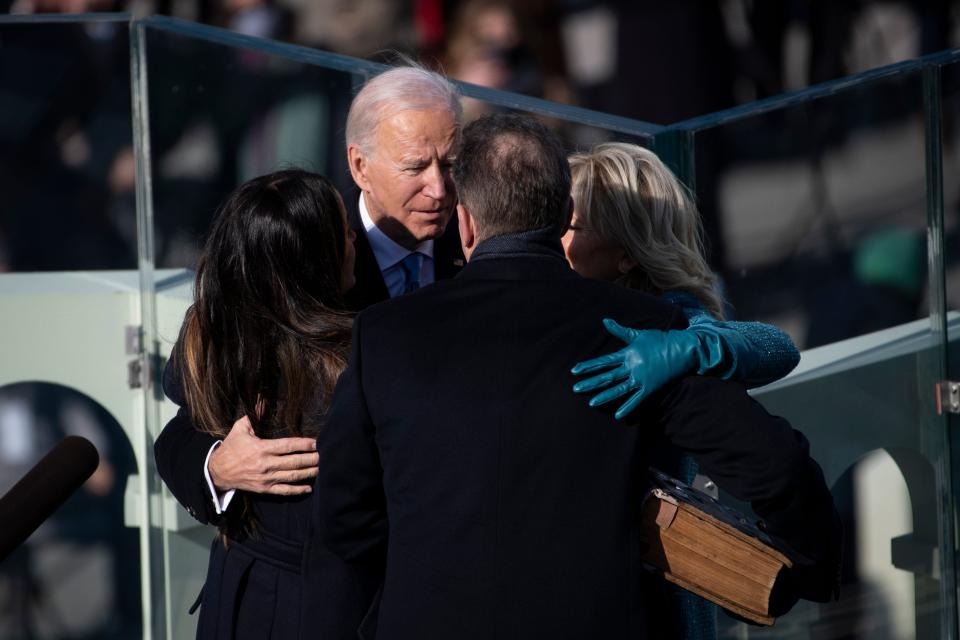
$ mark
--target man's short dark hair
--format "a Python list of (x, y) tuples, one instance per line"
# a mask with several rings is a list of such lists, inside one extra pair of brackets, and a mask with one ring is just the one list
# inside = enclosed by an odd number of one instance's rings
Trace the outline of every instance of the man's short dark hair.
[(460, 200), (475, 219), (480, 239), (555, 225), (559, 228), (565, 223), (568, 212), (571, 182), (569, 166), (564, 148), (558, 137), (546, 127), (530, 117), (508, 114), (497, 114), (481, 118), (465, 127), (458, 159), (453, 170)]

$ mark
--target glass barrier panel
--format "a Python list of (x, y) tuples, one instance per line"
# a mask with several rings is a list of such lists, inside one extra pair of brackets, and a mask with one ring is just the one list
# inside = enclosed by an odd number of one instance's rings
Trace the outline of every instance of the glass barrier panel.
[(688, 159), (711, 250), (712, 263), (721, 275), (733, 319), (768, 321), (783, 328), (804, 352), (798, 371), (755, 394), (772, 413), (783, 416), (808, 436), (813, 455), (823, 466), (846, 528), (840, 602), (821, 605), (802, 603), (770, 629), (754, 629), (721, 615), (720, 637), (867, 637), (938, 638), (951, 636), (955, 622), (952, 559), (952, 523), (940, 506), (951, 494), (945, 419), (937, 415), (934, 389), (941, 376), (944, 344), (932, 323), (928, 279), (928, 236), (923, 85), (920, 65), (905, 65), (890, 73), (836, 83), (837, 91), (784, 102), (782, 108), (745, 110), (735, 119), (719, 114), (700, 120), (688, 134)]
[(721, 275), (734, 317), (777, 320), (802, 348), (813, 348), (926, 316), (925, 185), (921, 73), (917, 70), (847, 88), (835, 94), (693, 132), (696, 193), (706, 229), (712, 264)]
[[(934, 114), (934, 125), (938, 125), (937, 152), (933, 155), (940, 162), (936, 165), (932, 189), (939, 189), (939, 200), (943, 238), (944, 297), (946, 309), (955, 314), (960, 308), (960, 180), (956, 177), (960, 163), (960, 55), (953, 51), (942, 64), (937, 65), (935, 79), (940, 91), (939, 112)], [(950, 333), (945, 380), (960, 381), (960, 336)], [(950, 441), (954, 464), (960, 455), (960, 419), (954, 406), (949, 409)], [(960, 476), (954, 472), (951, 477), (954, 496), (960, 492)], [(956, 514), (956, 504), (950, 504), (951, 512)], [(949, 394), (944, 400), (950, 400)]]
[(139, 499), (146, 452), (143, 427), (143, 386), (137, 374), (140, 310), (131, 118), (128, 17), (104, 16), (0, 17), (0, 305), (0, 495), (4, 494), (65, 436), (78, 434), (94, 443), (101, 460), (92, 477), (0, 566), (0, 638), (128, 638), (143, 636), (142, 561), (146, 555), (142, 527), (146, 504)]
[(942, 164), (940, 168), (943, 182), (942, 187), (946, 288), (946, 307), (951, 310), (960, 310), (960, 182), (957, 178), (957, 172), (960, 165), (960, 61), (953, 61), (939, 67), (942, 96), (940, 117), (941, 126)]
[[(952, 578), (941, 563), (952, 562), (953, 549), (943, 547), (943, 505), (949, 503), (944, 422), (936, 413), (933, 394), (940, 344), (925, 318), (920, 320), (805, 351), (798, 369), (787, 378), (755, 392), (755, 396), (771, 413), (785, 417), (809, 439), (812, 456), (821, 464), (843, 522), (845, 535), (839, 601), (822, 604), (801, 602), (771, 629), (750, 628), (721, 614), (719, 638), (845, 638), (850, 637), (949, 638), (956, 602), (949, 587)], [(950, 319), (953, 332), (960, 324), (956, 316)]]

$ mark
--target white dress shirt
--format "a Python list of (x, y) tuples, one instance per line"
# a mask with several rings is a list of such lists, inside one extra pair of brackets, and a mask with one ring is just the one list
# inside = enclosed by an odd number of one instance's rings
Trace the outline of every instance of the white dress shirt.
[(219, 493), (216, 489), (209, 473), (209, 461), (212, 454), (217, 447), (222, 444), (222, 440), (219, 440), (213, 444), (209, 450), (204, 463), (204, 474), (215, 509), (215, 513), (219, 515), (225, 512), (233, 497), (236, 491), (235, 489), (231, 489), (223, 493)]

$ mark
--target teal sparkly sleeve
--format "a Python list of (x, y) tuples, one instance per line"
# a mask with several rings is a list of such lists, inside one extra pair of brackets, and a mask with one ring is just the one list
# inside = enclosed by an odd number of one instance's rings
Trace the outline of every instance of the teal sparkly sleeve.
[(768, 384), (785, 376), (796, 367), (800, 359), (800, 354), (790, 337), (780, 329), (772, 325), (758, 322), (726, 321), (717, 321), (689, 296), (672, 294), (664, 297), (681, 306), (687, 318), (691, 330), (697, 332), (707, 332), (717, 336), (724, 351), (723, 366), (718, 370), (702, 372), (707, 374), (741, 381), (751, 387)]
[(621, 325), (611, 318), (603, 319), (606, 331), (627, 345), (618, 351), (577, 363), (570, 371), (575, 376), (591, 376), (578, 381), (573, 387), (574, 393), (594, 393), (589, 406), (598, 406), (626, 397), (614, 416), (619, 419), (631, 413), (644, 399), (671, 380), (690, 375), (704, 375), (740, 381), (751, 387), (761, 386), (783, 377), (799, 363), (799, 354), (794, 344), (784, 332), (771, 325), (753, 322), (716, 321), (690, 295), (672, 293), (662, 296), (683, 308), (689, 324), (687, 329), (665, 331), (632, 329)]

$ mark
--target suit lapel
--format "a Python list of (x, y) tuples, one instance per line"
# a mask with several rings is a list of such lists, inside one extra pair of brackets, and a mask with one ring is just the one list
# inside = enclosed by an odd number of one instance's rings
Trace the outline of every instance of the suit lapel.
[(358, 211), (359, 192), (350, 192), (345, 199), (349, 227), (357, 234), (354, 244), (356, 257), (355, 262), (355, 275), (356, 285), (344, 296), (349, 309), (359, 311), (373, 304), (389, 299), (389, 293), (369, 242)]

